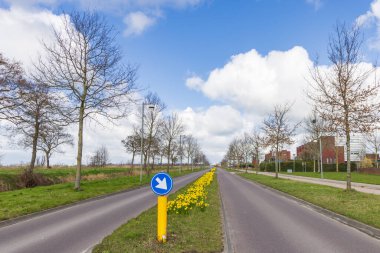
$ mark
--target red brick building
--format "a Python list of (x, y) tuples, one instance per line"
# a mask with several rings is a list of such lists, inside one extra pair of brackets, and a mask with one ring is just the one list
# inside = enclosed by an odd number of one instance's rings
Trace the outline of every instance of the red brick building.
[[(336, 159), (336, 151), (338, 154), (338, 163), (344, 163), (344, 146), (335, 146), (335, 136), (321, 136), (322, 144), (322, 159), (323, 163), (328, 164), (335, 163)], [(310, 142), (297, 147), (297, 158), (304, 160), (310, 160), (319, 159), (319, 150), (320, 146), (319, 142)]]
[[(279, 152), (279, 159), (281, 162), (285, 161), (289, 161), (291, 158), (291, 152), (287, 150), (282, 150), (280, 151)], [(275, 161), (275, 151), (268, 152), (270, 153), (265, 154), (265, 161)]]

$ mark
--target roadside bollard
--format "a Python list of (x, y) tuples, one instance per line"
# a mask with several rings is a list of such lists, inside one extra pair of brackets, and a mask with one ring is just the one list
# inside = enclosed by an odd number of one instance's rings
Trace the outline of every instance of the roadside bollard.
[(157, 225), (157, 238), (159, 242), (165, 243), (167, 238), (167, 196), (158, 196), (158, 206)]
[(173, 186), (173, 181), (169, 174), (163, 172), (159, 172), (151, 178), (151, 188), (154, 193), (158, 196), (157, 199), (157, 240), (162, 243), (166, 243), (167, 239), (167, 195), (171, 190)]

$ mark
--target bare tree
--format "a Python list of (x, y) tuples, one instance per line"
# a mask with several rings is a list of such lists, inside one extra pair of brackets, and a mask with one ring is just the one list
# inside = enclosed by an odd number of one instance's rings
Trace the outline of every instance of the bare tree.
[(187, 158), (187, 163), (189, 166), (190, 162), (190, 158), (191, 160), (193, 156), (197, 145), (197, 142), (195, 138), (191, 135), (187, 135), (184, 140), (184, 144), (183, 147), (185, 155)]
[(336, 24), (335, 32), (330, 38), (328, 48), (328, 57), (332, 65), (329, 70), (323, 71), (316, 63), (311, 71), (311, 76), (310, 89), (307, 96), (315, 103), (318, 113), (321, 117), (328, 125), (331, 131), (344, 135), (346, 139), (347, 165), (347, 190), (351, 190), (351, 160), (350, 137), (351, 133), (366, 133), (372, 131), (379, 119), (380, 102), (376, 100), (379, 88), (379, 83), (375, 81), (370, 83), (369, 76), (375, 72), (376, 68), (361, 63), (361, 53), (362, 37), (358, 27), (349, 28), (344, 24)]
[(375, 160), (376, 168), (379, 168), (379, 164), (378, 162), (379, 158), (380, 144), (380, 137), (378, 133), (376, 132), (371, 132), (366, 136), (366, 140), (367, 142), (366, 147), (373, 151), (375, 155)]
[(244, 161), (245, 167), (246, 172), (247, 172), (248, 166), (248, 162), (250, 157), (252, 157), (253, 151), (252, 143), (252, 139), (250, 135), (248, 133), (244, 133), (238, 140), (238, 143), (240, 150), (242, 156)]
[(276, 178), (278, 178), (279, 162), (279, 152), (281, 148), (285, 145), (289, 145), (294, 143), (294, 140), (292, 138), (295, 134), (296, 130), (300, 124), (300, 123), (291, 124), (288, 115), (292, 105), (286, 104), (283, 105), (274, 105), (274, 111), (268, 115), (266, 119), (264, 119), (262, 130), (263, 130), (265, 137), (265, 145), (271, 147), (275, 152), (275, 168)]
[(146, 149), (146, 153), (144, 157), (144, 167), (146, 168), (147, 161), (149, 161), (149, 158), (153, 155), (152, 152), (153, 145), (155, 144), (155, 139), (158, 138), (163, 122), (162, 118), (162, 112), (166, 109), (166, 105), (160, 99), (157, 94), (149, 92), (145, 97), (144, 104), (155, 106), (154, 109), (147, 111), (144, 115), (144, 132), (146, 135), (144, 138), (144, 149)]
[(6, 110), (4, 113), (9, 121), (13, 123), (12, 126), (13, 133), (22, 135), (22, 139), (21, 144), (27, 148), (31, 148), (32, 152), (31, 157), (31, 161), (26, 170), (26, 186), (30, 187), (35, 185), (33, 178), (33, 171), (36, 162), (38, 143), (40, 136), (41, 128), (47, 125), (59, 123), (59, 119), (56, 113), (58, 105), (57, 102), (57, 98), (52, 94), (51, 94), (46, 86), (40, 83), (30, 82), (24, 82), (18, 85), (13, 102), (16, 106), (10, 110)]
[[(317, 160), (318, 168), (319, 172), (321, 167), (320, 154), (320, 145), (324, 149), (332, 145), (330, 142), (323, 141), (322, 134), (324, 133), (328, 133), (329, 129), (328, 125), (326, 124), (324, 120), (319, 117), (315, 107), (312, 112), (303, 122), (304, 128), (306, 132), (304, 149), (303, 154), (304, 157), (313, 160), (314, 166), (312, 171), (316, 172), (315, 167), (315, 161)], [(336, 169), (338, 172), (338, 158), (336, 158)], [(336, 147), (334, 150), (338, 157), (338, 151)]]
[(256, 173), (258, 173), (260, 162), (260, 156), (263, 148), (265, 147), (264, 138), (260, 132), (259, 133), (259, 129), (254, 129), (252, 133), (251, 138), (253, 152), (252, 153), (253, 157), (256, 162), (256, 164), (254, 165), (256, 169)]
[(140, 151), (141, 147), (141, 137), (139, 133), (138, 133), (135, 128), (134, 134), (132, 135), (127, 136), (124, 140), (121, 141), (127, 152), (132, 153), (132, 169), (134, 166), (134, 161), (136, 153), (137, 153)]
[(168, 163), (167, 172), (169, 172), (170, 162), (172, 160), (173, 150), (173, 145), (176, 139), (183, 133), (184, 129), (182, 122), (178, 116), (177, 114), (173, 113), (173, 114), (165, 118), (165, 119), (162, 126), (162, 137), (165, 144), (167, 155), (167, 159)]
[(23, 77), (23, 71), (20, 64), (18, 62), (14, 62), (6, 58), (0, 53), (0, 119), (7, 119), (8, 115), (4, 112), (10, 110), (16, 106), (15, 99), (17, 90), (19, 83), (24, 82)]
[(90, 165), (93, 166), (99, 166), (103, 167), (108, 164), (109, 160), (109, 156), (107, 148), (105, 146), (101, 146), (94, 154), (90, 159)]
[(51, 125), (49, 126), (43, 126), (41, 130), (40, 129), (39, 139), (37, 145), (37, 149), (43, 152), (44, 152), (46, 160), (46, 167), (51, 169), (50, 164), (50, 159), (54, 152), (62, 153), (62, 151), (58, 148), (63, 145), (65, 145), (64, 144), (73, 146), (74, 145), (73, 141), (73, 137), (69, 134), (65, 132), (63, 126)]
[(70, 103), (70, 112), (67, 116), (69, 121), (78, 122), (78, 136), (77, 167), (75, 183), (75, 189), (80, 190), (83, 143), (83, 126), (86, 118), (91, 118), (96, 120), (95, 116), (102, 116), (109, 120), (117, 119), (126, 116), (132, 98), (131, 94), (135, 89), (135, 83), (136, 69), (130, 66), (121, 65), (121, 52), (119, 46), (115, 45), (116, 35), (113, 27), (107, 24), (105, 20), (95, 13), (84, 12), (86, 13), (73, 13), (69, 16), (65, 14), (62, 30), (54, 29), (54, 43), (50, 45), (46, 43), (43, 44), (47, 58), (39, 60), (36, 66), (37, 71), (34, 78), (45, 83), (54, 90), (65, 94)]
[(238, 138), (234, 138), (229, 145), (228, 150), (226, 156), (229, 162), (229, 164), (231, 164), (234, 166), (238, 165), (239, 166), (243, 157), (243, 155), (240, 148), (239, 140)]

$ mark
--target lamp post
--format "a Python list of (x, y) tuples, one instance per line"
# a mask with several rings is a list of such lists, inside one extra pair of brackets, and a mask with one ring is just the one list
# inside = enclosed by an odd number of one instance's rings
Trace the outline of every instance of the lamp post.
[[(318, 131), (319, 144), (320, 158), (320, 163), (321, 179), (325, 178), (324, 177), (323, 172), (323, 164), (322, 147), (322, 134), (320, 130), (321, 129), (316, 130)], [(317, 120), (315, 119), (313, 119), (312, 122), (314, 124), (316, 124)]]
[(182, 141), (186, 136), (184, 135), (180, 135), (180, 173), (182, 170), (183, 156)]
[(324, 177), (323, 172), (323, 165), (322, 150), (322, 138), (321, 134), (319, 139), (320, 149), (320, 165), (321, 175), (321, 179), (325, 178)]
[(144, 144), (143, 137), (144, 139), (144, 107), (147, 105), (148, 105), (148, 108), (152, 110), (155, 108), (155, 105), (149, 104), (146, 104), (144, 101), (142, 104), (141, 127), (141, 158), (140, 175), (140, 185), (142, 182), (142, 172), (144, 160), (143, 158)]

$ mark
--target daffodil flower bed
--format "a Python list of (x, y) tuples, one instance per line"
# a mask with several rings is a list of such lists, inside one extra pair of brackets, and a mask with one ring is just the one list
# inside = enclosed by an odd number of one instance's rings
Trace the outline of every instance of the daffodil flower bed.
[(188, 188), (186, 192), (177, 196), (175, 200), (168, 202), (168, 212), (178, 214), (185, 214), (194, 208), (198, 208), (203, 211), (210, 204), (206, 203), (207, 198), (207, 194), (206, 187), (210, 185), (213, 179), (216, 168), (213, 168), (196, 181)]

